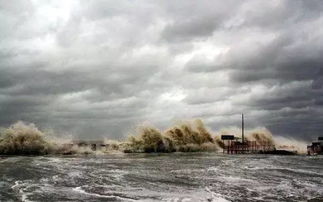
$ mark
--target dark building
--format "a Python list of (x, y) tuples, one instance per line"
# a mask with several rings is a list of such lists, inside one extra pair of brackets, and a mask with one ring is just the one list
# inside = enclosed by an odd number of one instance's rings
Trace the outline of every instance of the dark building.
[(307, 146), (307, 151), (308, 155), (320, 155), (318, 154), (322, 155), (323, 153), (323, 137), (318, 137), (318, 141), (314, 142), (312, 142), (312, 144)]
[(244, 120), (244, 116), (242, 113), (241, 132), (241, 138), (237, 137), (233, 135), (223, 135), (222, 134), (221, 139), (223, 142), (223, 153), (232, 154), (238, 154), (259, 153), (265, 153), (269, 152), (274, 151), (276, 150), (274, 145), (271, 142), (267, 141), (263, 141), (259, 142), (255, 141), (249, 141), (245, 139), (244, 134), (244, 127), (245, 129)]

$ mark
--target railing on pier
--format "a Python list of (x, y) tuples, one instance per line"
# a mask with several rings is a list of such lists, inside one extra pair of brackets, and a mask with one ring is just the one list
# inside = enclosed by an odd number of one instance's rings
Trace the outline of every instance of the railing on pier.
[(223, 153), (232, 154), (252, 153), (257, 153), (275, 150), (275, 147), (271, 142), (267, 141), (258, 142), (256, 141), (246, 141), (242, 142), (234, 140), (228, 140), (226, 144), (224, 142)]

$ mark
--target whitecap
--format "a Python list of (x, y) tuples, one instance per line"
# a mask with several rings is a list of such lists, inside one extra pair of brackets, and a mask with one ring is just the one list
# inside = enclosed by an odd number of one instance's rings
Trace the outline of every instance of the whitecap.
[(88, 195), (88, 196), (92, 196), (100, 198), (116, 199), (123, 200), (132, 201), (136, 201), (128, 198), (124, 198), (119, 196), (111, 195), (103, 195), (95, 193), (90, 193), (86, 191), (83, 189), (81, 188), (83, 187), (76, 187), (72, 189), (72, 190), (81, 194)]

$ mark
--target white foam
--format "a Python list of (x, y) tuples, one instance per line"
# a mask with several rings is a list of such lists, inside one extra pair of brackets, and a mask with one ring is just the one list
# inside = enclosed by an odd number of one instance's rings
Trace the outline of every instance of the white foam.
[(30, 193), (25, 193), (24, 191), (25, 187), (26, 189), (27, 183), (18, 180), (17, 182), (16, 180), (13, 186), (11, 186), (11, 189), (15, 190), (21, 197), (21, 201), (24, 202), (32, 202), (32, 201), (28, 199), (28, 195), (29, 197)]
[(83, 187), (76, 187), (72, 189), (74, 190), (73, 191), (83, 194), (96, 197), (101, 198), (117, 199), (121, 200), (136, 201), (131, 199), (130, 199), (117, 196), (111, 195), (113, 196), (108, 195), (104, 195), (93, 193), (86, 192), (86, 191), (81, 188)]

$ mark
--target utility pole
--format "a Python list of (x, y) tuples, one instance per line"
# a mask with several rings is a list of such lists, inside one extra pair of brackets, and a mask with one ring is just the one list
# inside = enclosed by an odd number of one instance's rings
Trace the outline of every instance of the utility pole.
[(244, 143), (244, 116), (242, 113), (242, 143)]

